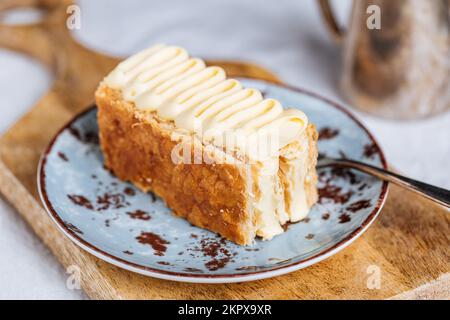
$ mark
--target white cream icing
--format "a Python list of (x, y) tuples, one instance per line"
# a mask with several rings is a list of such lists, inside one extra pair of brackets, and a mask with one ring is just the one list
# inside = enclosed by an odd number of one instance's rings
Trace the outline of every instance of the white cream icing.
[[(203, 60), (189, 57), (185, 49), (173, 46), (168, 46), (159, 44), (136, 54), (119, 64), (105, 79), (105, 83), (110, 87), (121, 90), (124, 100), (133, 102), (139, 110), (156, 111), (161, 118), (174, 121), (176, 126), (201, 135), (203, 139), (223, 147), (229, 139), (223, 139), (223, 135), (232, 136), (233, 145), (256, 158), (269, 157), (299, 137), (308, 124), (308, 119), (304, 113), (295, 109), (284, 110), (278, 101), (271, 99), (264, 99), (260, 91), (252, 88), (243, 88), (239, 81), (227, 78), (224, 70), (219, 67), (206, 67)], [(247, 150), (260, 143), (260, 138), (276, 140), (275, 148), (264, 152)]]

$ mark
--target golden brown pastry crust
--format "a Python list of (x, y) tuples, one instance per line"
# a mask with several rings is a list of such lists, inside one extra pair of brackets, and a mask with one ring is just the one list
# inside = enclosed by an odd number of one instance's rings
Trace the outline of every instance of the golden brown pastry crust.
[(242, 167), (229, 164), (175, 164), (171, 158), (172, 150), (178, 142), (171, 139), (171, 131), (166, 128), (167, 124), (159, 122), (155, 117), (144, 117), (141, 111), (137, 111), (132, 104), (122, 100), (120, 92), (102, 85), (96, 92), (96, 101), (98, 108), (98, 117), (101, 147), (105, 158), (105, 167), (109, 169), (120, 179), (131, 182), (145, 192), (151, 191), (163, 199), (175, 214), (184, 218), (194, 225), (216, 232), (228, 239), (242, 245), (251, 244), (255, 236), (252, 213), (248, 210), (248, 196), (246, 181), (246, 172)]

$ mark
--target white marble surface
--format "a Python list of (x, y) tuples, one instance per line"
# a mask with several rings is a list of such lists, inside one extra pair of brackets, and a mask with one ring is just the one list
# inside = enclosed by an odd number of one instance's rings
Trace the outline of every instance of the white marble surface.
[[(331, 40), (321, 22), (314, 0), (293, 1), (289, 0), (268, 1), (246, 0), (226, 0), (219, 1), (203, 0), (137, 1), (102, 0), (92, 1), (80, 1), (82, 18), (81, 30), (76, 32), (77, 39), (89, 47), (104, 53), (121, 56), (129, 54), (157, 42), (182, 45), (195, 55), (207, 57), (239, 59), (257, 62), (273, 71), (290, 84), (316, 91), (337, 101), (343, 102), (336, 85), (340, 70), (340, 50)], [(44, 298), (79, 299), (85, 297), (81, 291), (66, 289), (66, 273), (9, 205), (0, 199), (0, 298)], [(391, 164), (406, 174), (450, 189), (450, 112), (432, 119), (410, 122), (396, 122), (383, 120), (359, 114), (381, 143)], [(6, 131), (9, 126), (33, 105), (52, 83), (52, 77), (43, 67), (21, 55), (0, 49), (0, 133)], [(340, 0), (338, 10), (341, 17), (348, 15), (349, 1)]]

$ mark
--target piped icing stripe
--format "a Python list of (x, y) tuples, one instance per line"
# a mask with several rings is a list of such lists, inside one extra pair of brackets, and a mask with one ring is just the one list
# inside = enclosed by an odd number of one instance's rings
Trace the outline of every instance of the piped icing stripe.
[(207, 67), (202, 59), (190, 58), (185, 49), (173, 46), (156, 45), (130, 57), (121, 63), (105, 78), (104, 83), (110, 87), (121, 90), (123, 99), (134, 103), (139, 110), (156, 111), (161, 118), (174, 121), (176, 126), (199, 134), (206, 140), (223, 146), (225, 142), (219, 137), (231, 134), (238, 147), (244, 149), (255, 136), (269, 137), (278, 140), (277, 149), (280, 149), (296, 140), (307, 126), (308, 120), (304, 113), (295, 109), (284, 110), (279, 102), (273, 99), (264, 99), (260, 91), (250, 88), (243, 88), (239, 81), (227, 78), (224, 70), (219, 67)]

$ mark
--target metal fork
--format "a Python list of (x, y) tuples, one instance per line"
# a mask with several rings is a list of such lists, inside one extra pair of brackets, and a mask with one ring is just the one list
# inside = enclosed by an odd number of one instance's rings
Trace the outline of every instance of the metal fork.
[(339, 159), (324, 157), (319, 157), (317, 168), (320, 168), (333, 166), (334, 167), (345, 167), (355, 169), (376, 177), (382, 180), (391, 182), (395, 184), (410, 190), (450, 209), (450, 191), (445, 189), (434, 186), (426, 183), (411, 179), (389, 171), (364, 163), (347, 159)]

